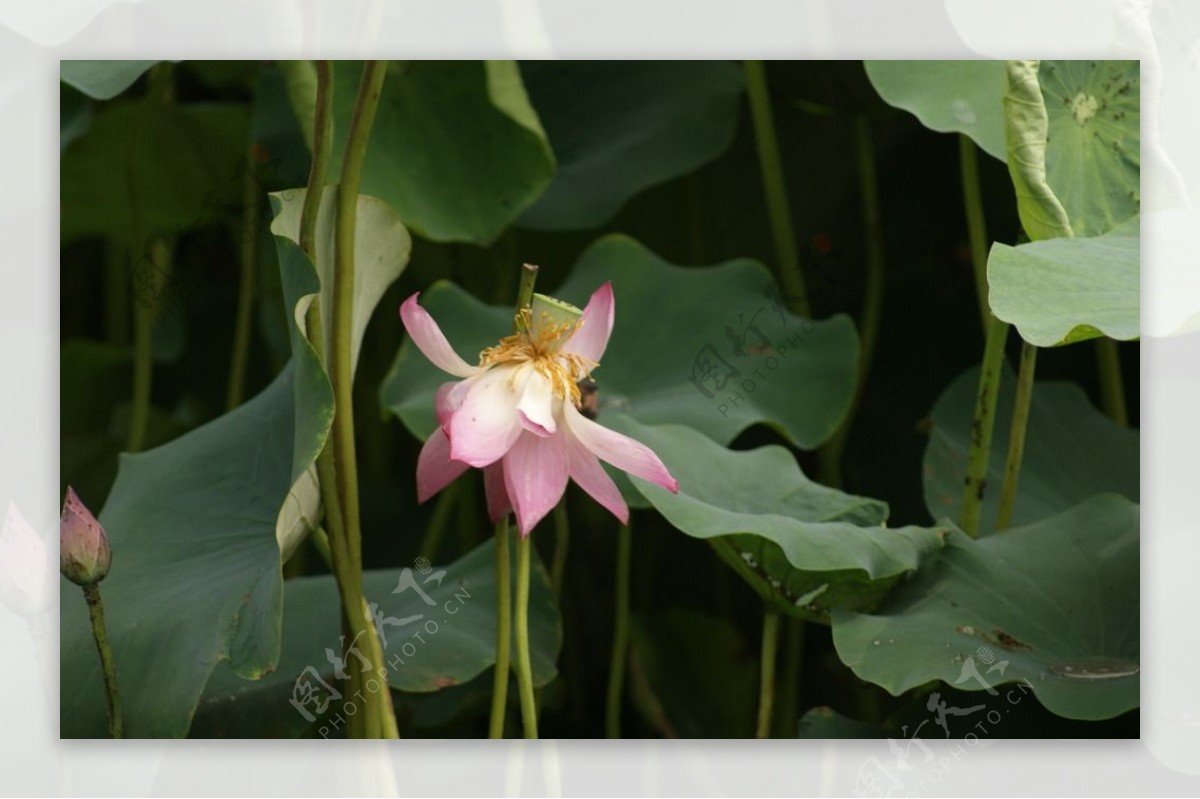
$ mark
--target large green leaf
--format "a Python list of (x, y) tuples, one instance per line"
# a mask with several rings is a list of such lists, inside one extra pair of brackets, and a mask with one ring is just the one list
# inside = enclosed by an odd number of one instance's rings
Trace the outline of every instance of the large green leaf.
[[(1115, 491), (1136, 502), (1139, 497), (1139, 434), (1118, 425), (1096, 409), (1076, 384), (1063, 382), (1037, 382), (1033, 391), (1017, 494), (1013, 510), (1013, 524), (1028, 524), (1064, 511), (1096, 494)], [(934, 518), (958, 518), (978, 381), (978, 368), (972, 368), (955, 379), (938, 399), (932, 412), (933, 427), (924, 457), (924, 492), (927, 509)], [(1015, 385), (1011, 371), (1003, 370), (997, 404), (997, 421), (986, 479), (981, 524), (984, 533), (994, 528), (1004, 474)]]
[(970, 136), (984, 151), (1003, 161), (1006, 155), (1001, 97), (1004, 90), (1004, 61), (972, 60), (964, 61), (864, 61), (868, 77), (879, 95), (890, 105), (913, 113), (927, 127), (938, 132), (959, 132)]
[[(384, 656), (392, 689), (409, 692), (430, 692), (466, 683), (495, 664), (495, 544), (489, 540), (444, 569), (422, 564), (426, 570), (400, 569), (371, 571), (364, 574), (364, 593), (368, 602), (376, 603), (383, 618)], [(243, 680), (225, 665), (217, 669), (206, 687), (191, 735), (203, 737), (294, 737), (309, 731), (337, 738), (332, 722), (345, 702), (333, 702), (323, 715), (308, 705), (309, 719), (290, 703), (297, 680), (311, 681), (323, 699), (329, 692), (315, 681), (314, 675), (336, 690), (338, 686), (327, 651), (341, 658), (350, 647), (343, 646), (337, 589), (331, 576), (292, 579), (285, 583), (283, 645), (276, 670), (256, 681)], [(556, 675), (555, 663), (561, 642), (561, 624), (554, 595), (540, 561), (535, 567), (530, 596), (530, 646), (535, 686), (547, 685)], [(515, 561), (515, 547), (509, 550)]]
[(1138, 339), (1140, 310), (1140, 252), (1139, 217), (1133, 217), (1106, 234), (1089, 238), (1058, 238), (1012, 246), (998, 243), (993, 245), (988, 258), (989, 303), (995, 316), (1015, 325), (1024, 339), (1038, 346), (1055, 346), (1104, 335), (1123, 340)]
[(803, 618), (826, 622), (830, 608), (865, 608), (873, 606), (902, 576), (918, 568), (923, 558), (942, 545), (944, 530), (913, 527), (890, 529), (884, 526), (888, 508), (882, 502), (846, 494), (808, 480), (786, 448), (769, 446), (750, 451), (730, 451), (688, 427), (640, 425), (627, 417), (613, 416), (608, 424), (650, 446), (662, 459), (680, 484), (676, 494), (635, 478), (635, 486), (674, 527), (693, 537), (712, 541), (718, 552), (763, 598), (781, 611)]
[(119, 94), (131, 85), (146, 71), (159, 62), (151, 60), (62, 60), (60, 64), (60, 79), (93, 99), (108, 100)]
[(544, 194), (521, 218), (521, 225), (542, 229), (586, 229), (608, 221), (628, 199), (644, 189), (692, 171), (727, 150), (736, 131), (743, 80), (740, 68), (731, 62), (667, 61), (548, 61), (522, 63), (521, 70), (531, 100), (540, 117), (557, 158), (558, 171)]
[(1047, 179), (1065, 209), (1075, 236), (1086, 237), (1102, 234), (1140, 213), (1140, 82), (1138, 61), (1043, 61), (1037, 71), (1049, 122), (1049, 136), (1045, 151)]
[(667, 738), (727, 738), (752, 737), (754, 730), (759, 663), (731, 622), (692, 610), (679, 608), (655, 614), (635, 615), (631, 625), (628, 684), (634, 703), (645, 722)]
[[(535, 112), (530, 106), (515, 63), (504, 61), (416, 61), (390, 63), (366, 156), (361, 191), (390, 203), (408, 228), (432, 240), (488, 244), (536, 200), (554, 175), (554, 159)], [(360, 62), (339, 62), (335, 65), (333, 175), (339, 174), (340, 161), (362, 70)]]
[[(112, 540), (115, 566), (103, 585), (118, 666), (122, 679), (128, 734), (147, 738), (185, 735), (205, 683), (221, 659), (238, 675), (255, 680), (274, 669), (279, 652), (282, 602), (279, 553), (294, 548), (312, 525), (320, 501), (311, 467), (326, 437), (333, 412), (329, 381), (298, 326), (293, 327), (294, 362), (261, 394), (238, 409), (162, 447), (139, 455), (123, 456), (118, 477), (101, 518)], [(407, 261), (410, 240), (390, 208), (375, 198), (359, 197), (356, 239), (355, 309), (352, 333), (355, 357), (372, 308)], [(319, 290), (329, 319), (331, 285), (333, 190), (326, 192), (317, 222), (317, 270), (287, 236), (294, 235), (304, 191), (294, 190), (274, 197), (281, 270), (287, 304), (298, 324)], [(63, 673), (71, 677), (63, 695), (63, 735), (83, 738), (103, 732), (103, 711), (98, 671), (78, 591), (63, 591)]]
[[(852, 322), (842, 315), (816, 324), (786, 312), (780, 305), (774, 280), (760, 263), (742, 259), (703, 269), (675, 267), (626, 236), (610, 236), (600, 239), (585, 252), (555, 296), (580, 305), (605, 281), (612, 281), (616, 298), (615, 326), (601, 367), (593, 374), (599, 385), (601, 419), (616, 411), (648, 424), (676, 423), (691, 427), (724, 444), (752, 423), (765, 422), (779, 430), (798, 446), (812, 449), (833, 434), (846, 412), (856, 381), (857, 339)], [(437, 283), (420, 297), (452, 344), (468, 361), (511, 331), (512, 309), (485, 305), (451, 283)], [(433, 366), (407, 339), (380, 391), (381, 404), (396, 414), (417, 437), (425, 438), (435, 428), (434, 395), (437, 387), (451, 378)]]
[[(298, 246), (300, 219), (307, 191), (294, 189), (270, 195), (276, 214), (270, 229), (275, 234), (286, 308), (291, 309), (290, 332), (296, 367), (295, 403), (296, 411), (292, 472), (293, 488), (280, 511), (276, 536), (285, 558), (314, 526), (320, 505), (319, 489), (314, 464), (324, 444), (333, 419), (333, 398), (331, 384), (305, 333), (305, 315), (310, 305), (319, 297), (323, 331), (323, 352), (332, 352), (334, 245), (334, 221), (337, 187), (331, 185), (322, 194), (315, 227), (315, 265)], [(411, 238), (391, 207), (376, 198), (360, 196), (357, 202), (355, 252), (356, 263), (351, 338), (352, 363), (356, 366), (363, 335), (377, 302), (405, 268), (411, 251)]]
[(1068, 718), (1094, 720), (1114, 717), (1139, 705), (1139, 506), (1112, 494), (1095, 497), (1066, 512), (1037, 523), (975, 540), (955, 531), (947, 538), (946, 547), (913, 577), (890, 594), (879, 609), (868, 615), (835, 610), (832, 635), (839, 656), (860, 678), (879, 685), (896, 695), (936, 679), (972, 692), (1015, 682), (1026, 683), (1048, 710)]
[(119, 240), (130, 240), (138, 223), (144, 236), (183, 234), (194, 228), (218, 223), (242, 202), (249, 114), (246, 105), (230, 103), (150, 104), (139, 101), (117, 101), (97, 109), (87, 133), (64, 149), (61, 161), (60, 192), (61, 214), (60, 236), (64, 242), (83, 235), (107, 235)]
[[(100, 519), (110, 538), (114, 565), (101, 586), (121, 691), (127, 737), (178, 737), (185, 734), (205, 683), (218, 662), (226, 659), (240, 676), (258, 677), (273, 669), (279, 644), (282, 593), (279, 554), (274, 535), (276, 515), (288, 491), (291, 461), (293, 369), (288, 368), (262, 393), (238, 409), (162, 447), (137, 455), (122, 455), (117, 479)], [(103, 737), (105, 713), (99, 665), (83, 599), (77, 587), (63, 581), (61, 596), (62, 737)]]

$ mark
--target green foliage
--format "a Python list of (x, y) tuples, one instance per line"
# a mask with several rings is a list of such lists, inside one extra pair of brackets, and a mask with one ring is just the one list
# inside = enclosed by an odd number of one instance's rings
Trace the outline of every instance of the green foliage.
[[(841, 610), (833, 614), (833, 633), (838, 655), (859, 677), (882, 686), (895, 695), (935, 679), (969, 691), (1005, 691), (1009, 683), (1022, 683), (1052, 712), (1069, 718), (1093, 720), (1111, 718), (1139, 706), (1139, 506), (1116, 495), (1102, 495), (1033, 524), (976, 540), (954, 531), (943, 549), (914, 578), (896, 589), (878, 610), (866, 615)], [(983, 680), (972, 679), (971, 666)]]
[[(1060, 735), (1133, 734), (1138, 695), (1138, 437), (1094, 409), (1091, 348), (1061, 347), (1040, 356), (1012, 529), (992, 533), (1012, 410), (1013, 377), (1004, 373), (977, 541), (954, 530), (971, 428), (980, 344), (976, 298), (965, 256), (956, 138), (928, 131), (964, 133), (991, 155), (979, 167), (990, 247), (990, 309), (1037, 346), (1138, 335), (1139, 88), (1136, 62), (1046, 61), (1014, 66), (1007, 147), (1004, 61), (765, 64), (786, 190), (816, 319), (794, 316), (765, 264), (774, 260), (754, 131), (744, 116), (742, 66), (728, 62), (390, 62), (358, 197), (352, 345), (366, 596), (392, 623), (386, 653), (406, 659), (387, 676), (403, 734), (475, 738), (486, 726), (495, 641), (494, 553), (475, 469), (456, 482), (451, 504), (417, 507), (412, 474), (420, 442), (434, 427), (433, 392), (449, 379), (413, 348), (394, 309), (415, 291), (466, 361), (510, 331), (517, 264), (540, 263), (539, 291), (581, 306), (607, 280), (615, 287), (615, 327), (597, 379), (599, 422), (650, 445), (680, 482), (678, 495), (610, 471), (634, 510), (630, 645), (622, 730), (637, 736), (733, 737), (753, 734), (763, 607), (809, 622), (802, 658), (779, 657), (776, 726), (804, 737), (892, 737), (935, 690), (958, 701), (968, 658), (998, 691), (1030, 691), (1043, 703), (1004, 729), (1039, 732), (1052, 712)], [(114, 553), (103, 591), (130, 737), (321, 737), (323, 719), (309, 720), (289, 703), (304, 672), (339, 688), (329, 654), (344, 652), (337, 589), (307, 538), (322, 512), (312, 463), (327, 440), (334, 409), (330, 382), (305, 331), (306, 309), (318, 302), (329, 347), (336, 182), (363, 63), (335, 62), (332, 156), (311, 259), (296, 246), (310, 160), (316, 72), (313, 62), (164, 63), (139, 80), (155, 62), (63, 62), (61, 101), (61, 473), (100, 514)], [(601, 735), (612, 637), (613, 518), (572, 488), (565, 580), (552, 588), (542, 566), (560, 545), (550, 520), (533, 532), (532, 651), (544, 734), (565, 738)], [(96, 737), (106, 729), (100, 670), (79, 591), (61, 592), (62, 736)], [(253, 273), (245, 403), (222, 416), (243, 265)], [(148, 332), (131, 324), (146, 252), (166, 242), (174, 272)], [(119, 455), (130, 428), (133, 365), (148, 352), (152, 379), (145, 453)], [(880, 219), (864, 220), (854, 130), (869, 117)], [(845, 419), (844, 489), (812, 481)], [(1137, 420), (1137, 349), (1122, 344), (1131, 419)], [(869, 324), (879, 330), (874, 358), (859, 387), (859, 335)], [(869, 248), (886, 263), (881, 286), (865, 282)], [(420, 624), (424, 641), (409, 658), (402, 647)], [(396, 587), (411, 577), (435, 603)], [(886, 298), (876, 318), (868, 296)]]
[[(540, 196), (554, 174), (555, 160), (536, 114), (529, 103), (515, 63), (502, 61), (474, 62), (410, 61), (390, 64), (365, 163), (361, 191), (390, 203), (408, 229), (435, 241), (462, 241), (487, 245)], [(331, 174), (338, 174), (362, 66), (356, 62), (339, 62), (335, 68), (335, 111)]]
[(546, 130), (558, 162), (555, 176), (543, 195), (519, 220), (524, 227), (552, 230), (586, 229), (606, 223), (629, 198), (646, 188), (690, 172), (727, 149), (735, 132), (743, 82), (741, 70), (734, 63), (673, 61), (547, 62), (523, 62), (521, 71), (532, 102)]
[(109, 100), (118, 95), (131, 85), (147, 70), (158, 62), (151, 60), (102, 60), (98, 61), (76, 60), (63, 60), (60, 67), (60, 76), (62, 81), (94, 99)]
[(865, 67), (872, 84), (883, 100), (893, 106), (913, 113), (927, 127), (938, 132), (959, 132), (970, 136), (984, 151), (1001, 160), (1006, 160), (1006, 151), (1003, 122), (1004, 115), (1000, 100), (1005, 83), (1003, 62), (990, 60), (954, 61), (906, 61), (865, 61)]
[[(425, 566), (426, 571), (411, 568), (370, 571), (364, 574), (364, 593), (369, 603), (376, 603), (385, 640), (384, 663), (373, 666), (386, 669), (392, 690), (428, 693), (468, 682), (494, 665), (495, 589), (494, 545), (490, 540), (446, 567)], [(200, 737), (294, 737), (324, 725), (328, 737), (340, 736), (331, 722), (346, 701), (332, 701), (323, 715), (311, 704), (304, 705), (313, 722), (290, 703), (298, 679), (307, 681), (317, 688), (319, 701), (331, 696), (315, 679), (337, 686), (329, 652), (343, 658), (350, 645), (342, 639), (337, 590), (331, 575), (290, 580), (285, 583), (283, 645), (274, 671), (255, 681), (244, 680), (226, 666), (218, 667), (205, 689), (191, 734)], [(531, 655), (536, 686), (552, 682), (562, 634), (558, 611), (545, 569), (539, 563), (535, 570), (530, 603)]]
[(671, 524), (688, 535), (711, 541), (720, 555), (769, 604), (789, 615), (823, 621), (834, 608), (863, 609), (874, 605), (900, 577), (918, 568), (925, 556), (942, 545), (945, 530), (910, 527), (891, 529), (884, 526), (888, 510), (883, 502), (849, 495), (808, 480), (785, 449), (771, 446), (747, 452), (731, 452), (693, 430), (675, 426), (644, 426), (623, 418), (609, 418), (606, 423), (652, 447), (680, 483), (677, 495), (636, 478), (633, 483)]
[[(1097, 410), (1078, 386), (1067, 382), (1038, 382), (1034, 387), (1018, 492), (1013, 514), (1013, 524), (1028, 524), (1062, 512), (1098, 493), (1115, 492), (1137, 502), (1139, 495), (1139, 433), (1116, 424)], [(978, 374), (975, 367), (962, 374), (947, 387), (932, 410), (933, 427), (924, 456), (924, 494), (929, 513), (935, 518), (958, 518)], [(1008, 446), (1009, 427), (1001, 423), (996, 430), (987, 473), (981, 525), (982, 533), (994, 529)], [(1008, 369), (1002, 373), (996, 417), (1003, 422), (1011, 418), (1016, 379)]]
[(991, 309), (996, 316), (1015, 325), (1024, 339), (1038, 346), (1055, 346), (1105, 335), (1118, 340), (1132, 340), (1140, 336), (1140, 218), (1135, 216), (1107, 233), (1088, 238), (1057, 238), (1012, 246), (996, 243), (987, 259)]

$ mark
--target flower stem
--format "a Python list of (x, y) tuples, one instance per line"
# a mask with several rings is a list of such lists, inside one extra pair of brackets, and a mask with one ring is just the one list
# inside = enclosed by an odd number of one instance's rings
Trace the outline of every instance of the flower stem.
[(779, 702), (780, 712), (777, 716), (776, 726), (781, 737), (794, 737), (795, 733), (794, 723), (798, 717), (799, 686), (801, 681), (805, 633), (804, 620), (790, 616), (785, 622), (783, 656), (782, 683)]
[(333, 90), (332, 80), (333, 68), (331, 61), (316, 60), (317, 83), (313, 129), (313, 151), (305, 198), (302, 210), (299, 244), (302, 250), (315, 262), (315, 237), (316, 221), (326, 181), (326, 174), (332, 146), (332, 133), (331, 129)]
[(779, 626), (779, 612), (769, 609), (764, 612), (760, 668), (760, 687), (756, 737), (761, 739), (770, 737), (770, 733), (774, 699), (774, 688)]
[(1010, 324), (996, 318), (989, 313), (990, 318), (986, 336), (985, 349), (979, 379), (964, 486), (963, 498), (960, 511), (960, 526), (970, 537), (977, 537), (986, 483), (996, 411), (996, 407), (1002, 369), (1004, 362), (1004, 349)]
[(139, 297), (134, 313), (134, 377), (129, 428), (125, 450), (132, 453), (140, 452), (144, 447), (150, 417), (153, 371), (153, 332), (160, 305), (160, 297), (167, 287), (171, 270), (171, 249), (164, 239), (155, 239), (150, 245), (148, 253), (149, 264), (144, 267), (140, 264), (135, 264), (134, 269), (144, 268), (149, 274), (142, 286), (149, 289), (148, 296)]
[(626, 524), (619, 527), (617, 540), (613, 642), (606, 702), (606, 734), (608, 738), (621, 738), (620, 721), (627, 658), (629, 635), (631, 558), (632, 537), (630, 525)]
[(456, 508), (457, 490), (457, 483), (453, 483), (441, 492), (435, 505), (429, 523), (426, 528), (425, 537), (420, 549), (420, 556), (432, 561), (436, 559), (438, 550), (450, 517), (451, 512)]
[(516, 667), (522, 714), (525, 739), (537, 739), (537, 709), (532, 674), (528, 624), (528, 607), (530, 587), (532, 538), (528, 535), (518, 537), (517, 553), (516, 599), (513, 611), (515, 625), (516, 659)]
[(855, 125), (859, 181), (866, 240), (866, 253), (867, 257), (865, 291), (860, 323), (860, 348), (856, 389), (847, 415), (834, 436), (821, 449), (819, 457), (822, 479), (825, 484), (837, 487), (842, 485), (842, 458), (852, 425), (861, 402), (867, 377), (870, 370), (881, 321), (885, 278), (884, 263), (883, 229), (879, 202), (874, 150), (869, 119), (865, 114), (858, 116)]
[(510, 667), (511, 624), (512, 620), (509, 539), (509, 518), (506, 513), (496, 524), (495, 533), (496, 583), (496, 602), (497, 612), (495, 661), (492, 702), (489, 726), (489, 738), (498, 739), (503, 737)]
[(230, 411), (240, 405), (243, 397), (251, 337), (254, 302), (259, 201), (252, 160), (248, 157), (243, 178), (243, 196), (242, 233), (240, 244), (240, 270), (239, 298), (225, 410)]
[(98, 584), (83, 585), (84, 596), (88, 606), (93, 634), (99, 653), (105, 687), (109, 738), (123, 738), (121, 711), (115, 664), (107, 634), (103, 605)]
[(748, 60), (743, 62), (752, 122), (771, 229), (778, 262), (779, 275), (788, 303), (796, 313), (810, 317), (804, 278), (800, 268), (799, 251), (792, 223), (792, 216), (784, 178), (763, 62)]
[(978, 168), (977, 150), (973, 140), (964, 134), (959, 135), (959, 156), (963, 198), (967, 218), (969, 243), (981, 320), (984, 331), (988, 330), (990, 311), (988, 296), (987, 267), (987, 238)]
[(554, 509), (553, 519), (556, 535), (556, 540), (551, 574), (553, 587), (556, 593), (561, 593), (566, 565), (570, 534), (570, 529), (565, 496)]
[(1096, 355), (1100, 381), (1102, 405), (1106, 414), (1120, 426), (1127, 427), (1129, 423), (1122, 378), (1122, 372), (1117, 341), (1106, 337), (1096, 339)]
[[(333, 462), (322, 468), (318, 458), (318, 468), (322, 478), (332, 477), (336, 486), (336, 504), (340, 511), (342, 530), (335, 532), (336, 524), (330, 524), (332, 552), (337, 565), (343, 608), (353, 635), (365, 635), (368, 651), (381, 652), (375, 628), (366, 617), (363, 604), (361, 538), (352, 392), (353, 367), (352, 350), (353, 300), (355, 278), (355, 243), (357, 202), (364, 158), (386, 71), (386, 63), (368, 60), (365, 65), (348, 133), (336, 201), (331, 347), (328, 360), (335, 409), (330, 440)], [(379, 691), (366, 693), (365, 709), (366, 735), (378, 731), (384, 737), (394, 737), (396, 728), (389, 692)], [(350, 663), (357, 674), (363, 666), (356, 659)]]
[(1037, 354), (1037, 347), (1023, 340), (1006, 463), (1005, 473), (996, 525), (996, 531), (1007, 529), (1011, 524), (1014, 505), (1016, 496), (1030, 410)]

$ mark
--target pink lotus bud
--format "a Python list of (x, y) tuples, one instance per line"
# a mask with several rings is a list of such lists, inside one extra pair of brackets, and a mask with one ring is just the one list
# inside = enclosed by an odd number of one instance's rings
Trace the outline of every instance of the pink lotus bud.
[(60, 533), (60, 570), (63, 576), (74, 583), (83, 586), (97, 583), (105, 577), (111, 565), (111, 551), (107, 537), (101, 525), (82, 502), (72, 488), (68, 487), (61, 518)]

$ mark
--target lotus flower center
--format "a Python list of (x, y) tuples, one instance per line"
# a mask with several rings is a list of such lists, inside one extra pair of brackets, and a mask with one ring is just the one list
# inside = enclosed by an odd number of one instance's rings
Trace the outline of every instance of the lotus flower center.
[(518, 366), (528, 364), (550, 382), (555, 396), (564, 400), (569, 398), (578, 409), (581, 403), (581, 393), (577, 383), (589, 375), (599, 364), (577, 354), (561, 352), (561, 347), (575, 332), (582, 323), (582, 319), (554, 324), (544, 312), (535, 323), (530, 309), (525, 308), (515, 318), (517, 332), (501, 339), (497, 345), (484, 349), (480, 354), (479, 366), (486, 368), (507, 364)]

